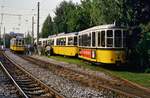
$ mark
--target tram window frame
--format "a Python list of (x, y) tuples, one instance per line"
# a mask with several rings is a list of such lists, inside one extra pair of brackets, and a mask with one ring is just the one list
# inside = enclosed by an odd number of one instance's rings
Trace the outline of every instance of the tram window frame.
[(106, 46), (109, 47), (113, 47), (113, 30), (109, 29), (111, 30), (107, 30), (106, 33), (106, 38), (107, 42)]
[[(118, 48), (122, 47), (122, 43), (123, 45), (122, 40), (123, 40), (122, 35), (123, 34), (122, 31), (123, 30), (117, 29), (115, 30), (114, 31), (114, 38), (115, 42), (114, 40), (115, 44), (114, 42), (115, 45), (114, 46)], [(120, 34), (118, 36), (116, 32), (116, 31), (120, 31)], [(120, 37), (119, 38), (119, 36), (120, 36)], [(117, 43), (117, 44), (116, 45), (116, 43)]]
[(101, 33), (100, 37), (101, 35), (101, 40), (100, 38), (101, 42), (101, 47), (105, 47), (105, 42), (106, 44), (105, 39), (106, 31), (104, 30), (102, 30)]
[(96, 47), (96, 32), (92, 32), (91, 36), (92, 34), (92, 47)]

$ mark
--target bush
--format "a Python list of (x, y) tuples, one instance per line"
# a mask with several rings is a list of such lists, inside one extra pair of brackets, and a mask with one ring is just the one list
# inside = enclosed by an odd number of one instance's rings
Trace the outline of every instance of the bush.
[(150, 73), (150, 68), (147, 68), (145, 71), (145, 73)]

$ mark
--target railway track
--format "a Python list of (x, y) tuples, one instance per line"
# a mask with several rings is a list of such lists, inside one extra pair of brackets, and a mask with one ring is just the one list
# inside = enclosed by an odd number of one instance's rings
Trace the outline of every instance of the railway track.
[[(0, 98), (5, 98), (3, 97), (11, 98), (9, 97), (13, 98), (11, 97), (15, 98), (19, 98), (18, 94), (18, 90), (15, 88), (14, 84), (12, 84), (11, 80), (7, 77), (6, 73), (3, 71), (1, 67), (0, 68)], [(1, 57), (0, 60), (1, 62)]]
[(48, 98), (64, 98), (64, 96), (63, 96), (55, 90), (46, 85), (38, 79), (33, 76), (29, 73), (19, 66), (14, 62), (10, 59), (4, 54), (1, 51), (0, 55), (1, 59), (2, 57), (3, 59), (0, 64), (3, 69), (7, 74), (11, 80), (15, 85), (15, 86), (19, 92), (20, 96), (22, 96), (24, 98), (34, 98), (34, 97), (36, 98), (41, 96), (45, 98), (45, 97)]
[(48, 68), (56, 74), (62, 76), (71, 80), (73, 80), (79, 82), (83, 85), (88, 86), (94, 88), (100, 92), (102, 92), (102, 93), (104, 97), (107, 96), (108, 98), (113, 96), (115, 98), (149, 98), (150, 94), (150, 92), (148, 92), (137, 87), (131, 84), (126, 81), (120, 80), (119, 83), (114, 81), (108, 81), (108, 80), (93, 76), (73, 70), (72, 70), (68, 68), (63, 68), (65, 67), (55, 65), (48, 62), (47, 62), (37, 59), (27, 56), (22, 58), (33, 63), (34, 64), (38, 65), (45, 68)]

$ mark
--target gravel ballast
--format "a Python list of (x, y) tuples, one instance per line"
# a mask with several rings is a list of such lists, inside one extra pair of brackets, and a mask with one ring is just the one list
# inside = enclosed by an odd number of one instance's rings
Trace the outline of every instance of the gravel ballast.
[(66, 79), (66, 78), (58, 76), (47, 69), (39, 67), (39, 66), (32, 64), (15, 55), (8, 51), (6, 51), (6, 54), (16, 62), (21, 65), (24, 69), (28, 70), (28, 71), (39, 79), (41, 80), (48, 85), (52, 87), (68, 98), (103, 98), (103, 96), (101, 92), (97, 92), (97, 91), (88, 87), (87, 87), (80, 85), (80, 83)]
[(11, 82), (8, 78), (6, 74), (4, 72), (0, 66), (0, 98), (19, 98), (16, 93), (17, 91), (13, 84)]

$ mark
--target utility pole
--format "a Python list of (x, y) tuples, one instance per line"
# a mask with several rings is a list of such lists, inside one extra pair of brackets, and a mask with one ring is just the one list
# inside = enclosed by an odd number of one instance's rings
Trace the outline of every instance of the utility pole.
[(0, 41), (1, 39), (2, 32), (1, 34), (2, 31), (3, 23), (3, 15), (5, 14), (1, 13), (1, 17), (0, 30)]
[(31, 43), (34, 44), (34, 15), (32, 18), (32, 38)]
[[(3, 19), (3, 15), (5, 14), (1, 13), (1, 19), (0, 32), (0, 42), (1, 40), (2, 31)], [(3, 11), (4, 6), (2, 5), (1, 7), (1, 11)]]
[(37, 19), (37, 45), (39, 41), (39, 17), (40, 13), (39, 15), (40, 2), (38, 2), (38, 6)]
[(0, 43), (1, 41), (1, 25), (0, 27)]
[(4, 47), (6, 47), (5, 40), (5, 25), (4, 28), (4, 32), (3, 37)]

